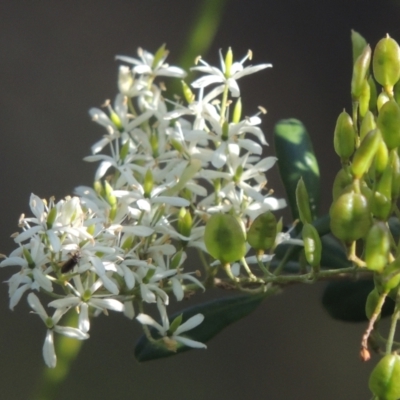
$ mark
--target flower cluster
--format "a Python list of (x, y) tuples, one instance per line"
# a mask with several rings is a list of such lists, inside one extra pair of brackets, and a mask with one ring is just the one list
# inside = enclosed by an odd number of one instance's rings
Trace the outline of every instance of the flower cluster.
[[(17, 266), (18, 270), (8, 281), (11, 310), (27, 291), (29, 306), (44, 320), (47, 330), (43, 353), (46, 364), (50, 367), (57, 365), (52, 336), (54, 332), (80, 339), (89, 338), (90, 318), (110, 310), (122, 312), (131, 319), (139, 309), (138, 322), (155, 327), (173, 350), (178, 343), (194, 347), (206, 347), (201, 343), (191, 340), (181, 334), (202, 322), (203, 316), (199, 314), (171, 329), (166, 310), (171, 293), (179, 301), (190, 291), (204, 288), (199, 272), (187, 270), (185, 263), (190, 247), (208, 254), (204, 241), (205, 223), (213, 213), (228, 213), (240, 219), (247, 225), (262, 213), (284, 207), (286, 203), (273, 197), (266, 187), (265, 173), (276, 161), (275, 157), (262, 158), (262, 146), (267, 144), (259, 125), (261, 121), (259, 114), (241, 119), (240, 89), (237, 82), (239, 78), (271, 66), (267, 64), (244, 67), (244, 63), (250, 55), (235, 63), (230, 49), (221, 61), (221, 70), (202, 61), (193, 70), (205, 74), (190, 85), (199, 92), (194, 94), (188, 85), (183, 83), (185, 101), (167, 103), (163, 96), (164, 85), (158, 78), (163, 77), (185, 78), (185, 71), (164, 63), (168, 53), (163, 46), (154, 55), (139, 48), (138, 58), (117, 56), (125, 64), (119, 67), (118, 93), (113, 103), (106, 102), (104, 111), (97, 108), (90, 109), (91, 118), (105, 129), (105, 134), (92, 148), (92, 154), (85, 161), (99, 162), (93, 187), (77, 187), (76, 195), (57, 202), (53, 199), (45, 201), (32, 194), (30, 200), (31, 217), (22, 216), (19, 221), (20, 233), (13, 236), (18, 247), (0, 263), (0, 267)], [(58, 325), (62, 316), (76, 309), (79, 314), (78, 328)], [(144, 312), (144, 305), (155, 303), (161, 315), (162, 326)], [(35, 292), (51, 297), (46, 306), (55, 310), (50, 318)]]

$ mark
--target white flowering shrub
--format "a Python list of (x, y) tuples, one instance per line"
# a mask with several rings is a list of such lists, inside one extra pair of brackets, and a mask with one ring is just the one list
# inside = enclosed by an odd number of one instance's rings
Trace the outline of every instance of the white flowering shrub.
[[(162, 46), (154, 55), (139, 48), (138, 58), (119, 56), (118, 93), (113, 103), (106, 102), (104, 109), (92, 108), (89, 113), (93, 120), (101, 126), (103, 137), (92, 146), (92, 154), (84, 160), (99, 163), (92, 187), (78, 187), (74, 196), (57, 201), (52, 198), (47, 201), (32, 193), (30, 200), (31, 217), (21, 216), (19, 223), (20, 233), (13, 235), (17, 248), (0, 263), (0, 267), (13, 267), (15, 271), (8, 281), (11, 310), (15, 307), (26, 293), (29, 306), (42, 318), (47, 330), (43, 352), (44, 360), (49, 367), (55, 367), (54, 333), (82, 340), (89, 338), (90, 319), (110, 311), (117, 311), (142, 323), (149, 341), (162, 343), (168, 351), (176, 351), (179, 346), (202, 348), (206, 346), (184, 333), (200, 325), (205, 317), (199, 312), (184, 321), (181, 314), (171, 322), (166, 311), (172, 295), (179, 302), (188, 294), (226, 281), (243, 291), (249, 282), (255, 284), (259, 293), (267, 290), (264, 277), (272, 274), (267, 270), (276, 244), (287, 238), (273, 219), (272, 240), (265, 254), (244, 258), (251, 245), (245, 242), (245, 232), (256, 218), (285, 206), (285, 201), (272, 196), (265, 174), (276, 162), (276, 157), (263, 157), (262, 152), (267, 143), (260, 126), (261, 120), (258, 113), (250, 117), (242, 117), (238, 80), (244, 76), (268, 68), (272, 65), (244, 66), (251, 53), (239, 62), (233, 62), (231, 49), (221, 61), (221, 70), (201, 60), (192, 70), (203, 74), (190, 85), (183, 83), (184, 99), (166, 100), (163, 95), (164, 83), (160, 78), (184, 78), (186, 74), (182, 69), (166, 64), (167, 51)], [(194, 271), (187, 266), (188, 251), (195, 249), (204, 266), (204, 271)], [(78, 327), (59, 325), (62, 316), (75, 312), (79, 313)], [(157, 306), (161, 322), (157, 322), (146, 313), (152, 304)], [(216, 274), (221, 265), (227, 275), (218, 281)], [(216, 219), (206, 229), (206, 224), (214, 214), (227, 216)], [(208, 241), (205, 245), (205, 228)]]

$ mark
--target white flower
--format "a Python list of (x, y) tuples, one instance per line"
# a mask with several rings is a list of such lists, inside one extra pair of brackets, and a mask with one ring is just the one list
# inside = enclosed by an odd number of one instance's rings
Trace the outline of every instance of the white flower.
[(204, 316), (201, 314), (197, 314), (186, 321), (182, 324), (173, 332), (169, 332), (170, 326), (168, 317), (166, 313), (165, 307), (158, 298), (157, 304), (161, 315), (162, 325), (158, 324), (151, 316), (144, 314), (139, 314), (136, 318), (141, 324), (153, 326), (165, 340), (166, 345), (173, 351), (177, 349), (177, 342), (189, 347), (196, 348), (206, 348), (207, 346), (200, 342), (188, 338), (181, 335), (197, 326), (204, 320)]
[(250, 57), (250, 52), (239, 62), (235, 62), (231, 65), (229, 77), (227, 74), (227, 68), (221, 50), (220, 53), (221, 70), (211, 66), (200, 58), (200, 62), (204, 65), (197, 67), (192, 67), (191, 70), (203, 72), (207, 75), (200, 78), (193, 82), (192, 86), (196, 88), (206, 87), (211, 84), (220, 83), (227, 86), (233, 97), (238, 97), (240, 94), (240, 90), (236, 81), (242, 77), (259, 71), (266, 68), (272, 67), (272, 64), (259, 64), (261, 65), (243, 67), (244, 62)]
[(89, 338), (89, 335), (76, 328), (68, 327), (57, 325), (58, 322), (61, 318), (70, 308), (58, 308), (54, 313), (52, 317), (49, 317), (38, 298), (34, 293), (30, 293), (27, 298), (30, 306), (40, 317), (48, 328), (43, 348), (43, 355), (46, 365), (51, 368), (55, 368), (57, 360), (54, 347), (54, 331), (65, 336), (81, 340)]
[(107, 298), (103, 295), (98, 295), (94, 294), (103, 284), (102, 280), (98, 280), (89, 288), (84, 288), (80, 276), (78, 275), (73, 277), (75, 287), (68, 283), (68, 285), (75, 294), (75, 296), (68, 296), (62, 299), (54, 300), (47, 305), (59, 309), (76, 307), (80, 310), (79, 317), (79, 322), (78, 326), (80, 331), (86, 333), (90, 330), (89, 306), (101, 311), (109, 310), (121, 312), (124, 311), (124, 304), (115, 299)]
[(132, 69), (134, 73), (138, 74), (142, 74), (156, 76), (164, 76), (182, 78), (186, 77), (186, 72), (180, 68), (174, 66), (170, 66), (164, 62), (168, 55), (168, 51), (163, 48), (159, 49), (164, 52), (161, 57), (156, 60), (154, 55), (147, 51), (139, 47), (137, 52), (140, 59), (124, 56), (116, 56), (116, 59), (135, 65)]

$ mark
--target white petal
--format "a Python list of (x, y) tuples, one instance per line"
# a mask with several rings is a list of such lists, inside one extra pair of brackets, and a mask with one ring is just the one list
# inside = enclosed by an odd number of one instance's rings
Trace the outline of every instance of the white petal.
[(78, 326), (81, 331), (85, 333), (89, 332), (90, 328), (90, 322), (88, 310), (89, 308), (87, 303), (82, 303), (80, 307), (80, 311), (79, 318)]
[(33, 310), (46, 322), (46, 320), (48, 317), (48, 316), (45, 310), (37, 296), (33, 293), (29, 293), (29, 295), (27, 297), (28, 303)]
[(54, 331), (65, 336), (76, 339), (80, 340), (84, 340), (89, 338), (88, 334), (79, 330), (80, 329), (70, 327), (60, 326), (59, 327), (58, 325), (54, 327)]
[(124, 315), (130, 319), (133, 319), (135, 315), (134, 306), (133, 308), (133, 303), (132, 301), (128, 301), (124, 303)]
[(115, 311), (121, 312), (124, 311), (124, 304), (119, 301), (115, 299), (106, 299), (94, 298), (94, 297), (89, 300), (89, 304), (95, 307), (102, 309), (109, 309)]
[(58, 299), (53, 301), (48, 304), (49, 307), (59, 308), (63, 308), (74, 307), (81, 303), (81, 299), (78, 297), (74, 297), (70, 296), (62, 299)]
[(21, 232), (17, 237), (16, 236), (14, 240), (16, 243), (20, 243), (30, 238), (40, 231), (43, 230), (42, 226), (38, 225)]
[(185, 332), (194, 328), (200, 324), (204, 319), (204, 315), (202, 314), (196, 314), (196, 315), (190, 318), (184, 323), (180, 325), (174, 333), (174, 335), (178, 335), (183, 332)]
[(155, 328), (163, 335), (165, 334), (165, 332), (164, 328), (151, 317), (149, 315), (140, 313), (136, 318), (141, 324), (151, 326)]
[(44, 360), (46, 364), (49, 368), (54, 368), (56, 365), (57, 360), (54, 347), (53, 334), (54, 333), (50, 330), (47, 331), (42, 351)]
[(200, 342), (196, 341), (180, 336), (173, 336), (173, 339), (189, 347), (196, 348), (206, 348), (208, 347), (204, 344)]

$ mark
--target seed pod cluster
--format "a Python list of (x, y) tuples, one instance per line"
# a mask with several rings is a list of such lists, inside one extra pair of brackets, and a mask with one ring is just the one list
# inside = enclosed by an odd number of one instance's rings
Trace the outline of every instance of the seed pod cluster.
[[(400, 243), (389, 226), (389, 220), (393, 215), (398, 221), (399, 210), (397, 204), (400, 192), (400, 47), (396, 41), (388, 36), (380, 40), (373, 50), (359, 34), (352, 32), (353, 50), (353, 72), (351, 84), (352, 112), (343, 111), (339, 114), (334, 131), (334, 148), (340, 159), (342, 166), (335, 179), (333, 187), (333, 202), (330, 209), (330, 231), (345, 244), (349, 257), (360, 269), (372, 271), (374, 278), (374, 288), (367, 296), (365, 308), (370, 324), (363, 337), (361, 345), (363, 352), (369, 353), (368, 342), (371, 333), (376, 327), (385, 298), (392, 298), (399, 305), (400, 273)], [(400, 399), (400, 356), (393, 350), (393, 338), (388, 340), (383, 349), (384, 356), (375, 367), (370, 376), (369, 387), (376, 398), (388, 400)], [(392, 321), (396, 321), (399, 317), (395, 315)]]

